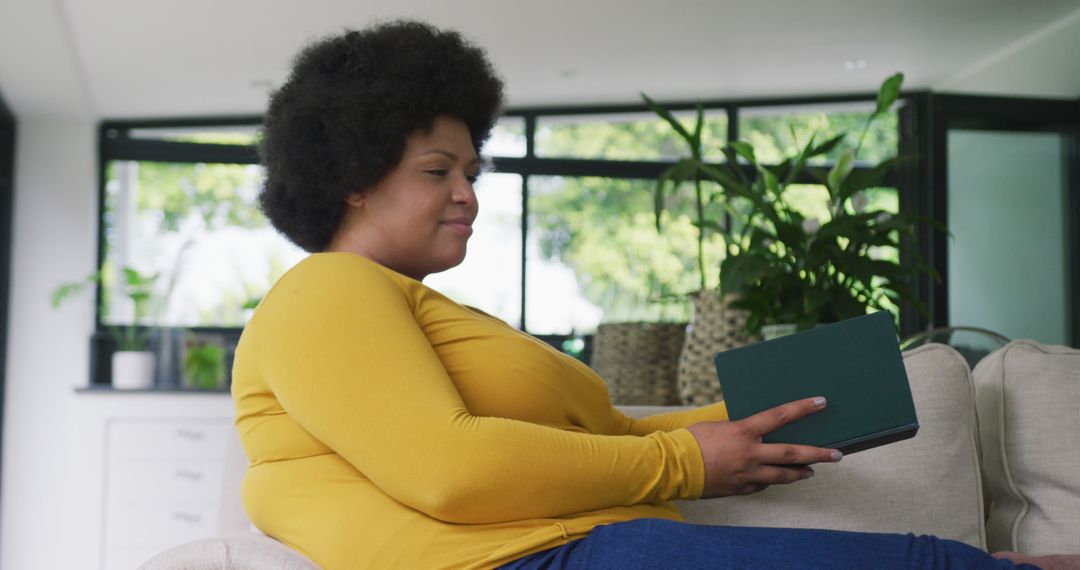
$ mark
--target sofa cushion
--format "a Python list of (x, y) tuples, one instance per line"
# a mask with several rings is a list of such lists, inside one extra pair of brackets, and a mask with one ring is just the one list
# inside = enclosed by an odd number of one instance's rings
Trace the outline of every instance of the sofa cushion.
[(241, 533), (214, 537), (184, 544), (160, 553), (140, 566), (139, 570), (318, 570), (318, 566), (298, 552), (268, 537), (251, 533)]
[(988, 497), (987, 541), (991, 550), (1011, 550), (1034, 554), (1080, 551), (1080, 351), (1061, 346), (1046, 346), (1030, 340), (1017, 340), (988, 356), (977, 365), (974, 373), (984, 461), (983, 465)]
[(756, 494), (699, 501), (683, 501), (677, 504), (689, 522), (720, 525), (819, 528), (862, 531), (930, 534), (984, 547), (982, 495), (978, 454), (973, 382), (966, 361), (954, 349), (938, 344), (928, 344), (903, 354), (921, 428), (915, 438), (853, 454), (836, 464), (816, 464), (814, 478), (794, 484), (774, 486)]

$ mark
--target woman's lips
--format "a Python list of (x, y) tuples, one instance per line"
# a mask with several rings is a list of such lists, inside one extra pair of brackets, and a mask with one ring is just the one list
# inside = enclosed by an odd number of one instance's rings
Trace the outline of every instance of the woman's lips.
[(470, 220), (448, 220), (441, 223), (453, 231), (454, 231), (470, 237), (473, 232)]

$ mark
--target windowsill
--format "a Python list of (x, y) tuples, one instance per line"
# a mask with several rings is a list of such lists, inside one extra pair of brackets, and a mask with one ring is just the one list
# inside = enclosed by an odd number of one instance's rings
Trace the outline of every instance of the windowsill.
[(200, 394), (229, 395), (231, 390), (227, 387), (212, 389), (203, 389), (185, 388), (178, 386), (156, 386), (148, 388), (132, 389), (120, 389), (114, 388), (110, 385), (99, 384), (76, 388), (76, 393), (127, 394)]

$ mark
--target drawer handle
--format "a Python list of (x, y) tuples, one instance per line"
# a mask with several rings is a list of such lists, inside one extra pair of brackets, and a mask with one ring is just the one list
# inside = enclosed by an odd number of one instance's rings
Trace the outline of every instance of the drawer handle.
[(194, 481), (199, 481), (203, 479), (203, 472), (183, 469), (177, 469), (174, 473), (174, 477), (178, 479), (184, 479)]
[(204, 432), (200, 430), (195, 430), (184, 428), (178, 428), (175, 433), (178, 437), (191, 440), (195, 440), (200, 441), (204, 439)]
[(185, 522), (192, 523), (197, 523), (201, 522), (202, 516), (196, 513), (185, 512), (179, 511), (175, 511), (173, 514), (173, 519)]

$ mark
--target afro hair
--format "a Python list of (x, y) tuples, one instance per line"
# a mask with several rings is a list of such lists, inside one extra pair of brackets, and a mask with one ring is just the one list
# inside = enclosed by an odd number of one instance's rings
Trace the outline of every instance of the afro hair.
[(287, 81), (271, 96), (259, 150), (267, 177), (258, 204), (277, 230), (308, 252), (324, 251), (344, 216), (346, 196), (373, 186), (401, 161), (407, 137), (417, 131), (429, 131), (440, 114), (457, 117), (466, 124), (478, 153), (498, 118), (503, 101), (503, 85), (481, 49), (469, 43), (456, 32), (440, 30), (421, 22), (395, 21), (322, 39), (305, 48), (297, 57)]

